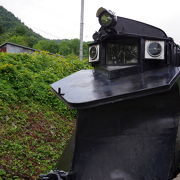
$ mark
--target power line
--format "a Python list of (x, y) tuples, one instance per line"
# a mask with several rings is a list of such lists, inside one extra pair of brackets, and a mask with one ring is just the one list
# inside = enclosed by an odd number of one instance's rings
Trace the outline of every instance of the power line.
[(40, 29), (33, 26), (31, 26), (32, 28), (44, 33), (48, 35), (52, 36), (57, 39), (61, 39), (61, 38), (55, 35)]

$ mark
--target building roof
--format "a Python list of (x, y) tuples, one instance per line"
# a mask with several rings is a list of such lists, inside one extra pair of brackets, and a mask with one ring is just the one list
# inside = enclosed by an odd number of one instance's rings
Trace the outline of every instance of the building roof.
[[(0, 48), (4, 46), (9, 44), (10, 45), (11, 45), (22, 48), (33, 51), (41, 52), (41, 50), (39, 50), (28, 47), (21, 45), (9, 42), (6, 42), (2, 44), (1, 43)], [(53, 55), (63, 57), (65, 56), (58, 54), (56, 54), (48, 52), (49, 55)]]
[(4, 43), (1, 45), (0, 44), (0, 48), (4, 46), (9, 44), (14, 46), (19, 47), (30, 50), (35, 51), (40, 51), (29, 47), (28, 47), (17, 44), (9, 42), (6, 42)]

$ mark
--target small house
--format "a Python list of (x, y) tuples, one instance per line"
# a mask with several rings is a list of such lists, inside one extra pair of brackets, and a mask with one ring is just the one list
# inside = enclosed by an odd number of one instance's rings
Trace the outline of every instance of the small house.
[(34, 49), (29, 47), (24, 46), (9, 42), (7, 42), (1, 45), (0, 46), (0, 52), (13, 53), (32, 53), (36, 51), (38, 51)]

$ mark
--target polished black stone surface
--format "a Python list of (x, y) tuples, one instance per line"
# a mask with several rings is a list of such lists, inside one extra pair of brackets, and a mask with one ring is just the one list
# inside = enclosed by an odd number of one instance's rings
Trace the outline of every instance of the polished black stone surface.
[(59, 97), (65, 101), (70, 107), (77, 108), (87, 108), (113, 102), (142, 96), (156, 93), (166, 91), (170, 89), (174, 82), (178, 77), (180, 70), (180, 68), (178, 67), (167, 66), (162, 68), (146, 71), (142, 73), (134, 74), (128, 76), (110, 80), (101, 74), (94, 74), (92, 70), (82, 70), (75, 73), (52, 84), (51, 86), (53, 90), (57, 93)]
[(123, 101), (85, 109), (78, 109), (78, 119), (77, 117), (75, 140), (71, 141), (59, 162), (57, 168), (70, 172), (75, 175), (71, 180), (171, 180), (178, 165), (176, 162), (178, 160), (179, 149), (177, 146), (179, 142), (177, 135), (179, 120), (179, 109), (180, 105), (179, 92), (179, 88), (176, 82), (171, 89), (172, 90), (163, 93), (146, 96), (130, 100)]

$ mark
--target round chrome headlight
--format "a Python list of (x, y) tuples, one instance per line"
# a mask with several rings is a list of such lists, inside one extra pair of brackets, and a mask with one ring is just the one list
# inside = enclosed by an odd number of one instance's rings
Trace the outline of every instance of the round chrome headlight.
[(96, 46), (92, 46), (91, 48), (90, 46), (89, 55), (91, 59), (92, 60), (96, 59), (98, 54), (97, 47)]
[(94, 62), (99, 61), (99, 45), (93, 45), (89, 47), (89, 62)]
[(102, 13), (102, 14), (99, 18), (99, 22), (101, 26), (105, 26), (106, 27), (111, 25), (113, 20), (112, 14), (111, 16), (108, 12), (106, 12)]
[(160, 43), (158, 42), (154, 42), (150, 43), (147, 50), (148, 50), (148, 54), (153, 57), (157, 57), (161, 55), (162, 49), (162, 47)]
[(96, 14), (97, 18), (98, 17), (100, 25), (104, 27), (108, 27), (112, 26), (111, 27), (116, 25), (117, 21), (117, 16), (115, 16), (115, 15), (112, 11), (108, 10), (105, 9), (101, 7), (102, 8), (99, 8)]

